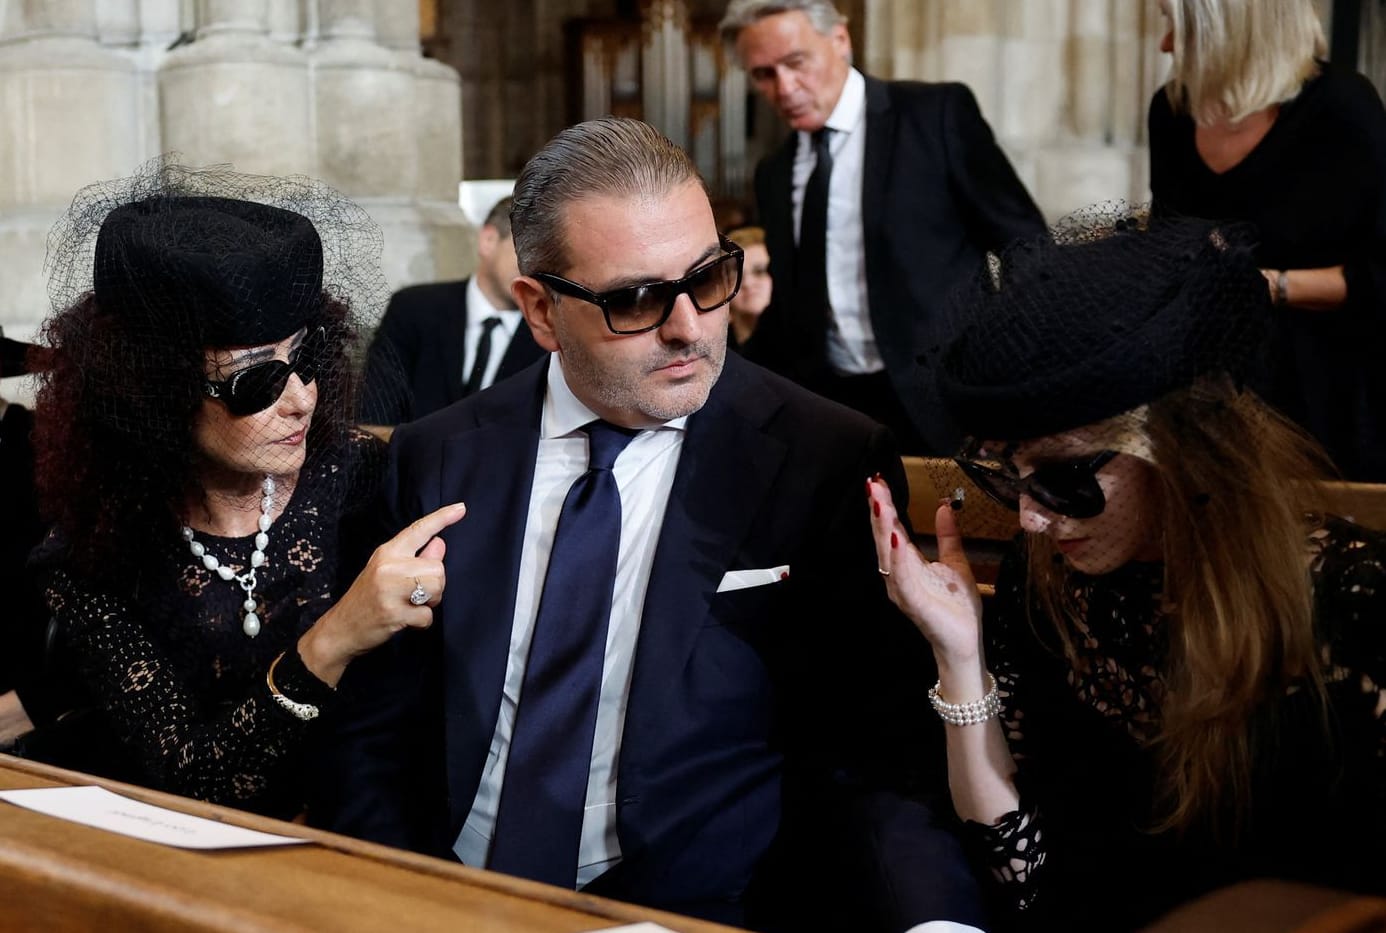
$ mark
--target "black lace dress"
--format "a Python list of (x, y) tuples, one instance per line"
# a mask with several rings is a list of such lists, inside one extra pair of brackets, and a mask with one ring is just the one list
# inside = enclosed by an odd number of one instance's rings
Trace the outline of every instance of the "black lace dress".
[[(368, 512), (383, 461), (383, 443), (365, 434), (353, 436), (347, 453), (308, 460), (286, 507), (270, 529), (265, 563), (257, 572), (262, 631), (253, 639), (242, 631), (243, 590), (192, 559), (186, 543), (175, 535), (130, 542), (148, 553), (128, 590), (96, 585), (69, 569), (60, 536), (52, 534), (36, 557), (48, 604), (59, 625), (65, 654), (129, 760), (111, 760), (103, 772), (182, 795), (282, 817), (301, 812), (306, 796), (306, 752), (312, 726), (276, 704), (267, 686), (266, 671), (281, 651), (287, 653), (274, 670), (275, 686), (292, 700), (324, 706), (330, 703), (334, 692), (305, 669), (296, 651), (296, 641), (335, 601), (377, 543)], [(224, 538), (198, 532), (198, 540), (239, 574), (250, 557), (254, 537)]]
[(1075, 595), (1087, 621), (1078, 633), (1076, 669), (1065, 660), (1037, 610), (1033, 627), (1024, 605), (1026, 587), (1023, 557), (1014, 553), (1002, 568), (997, 594), (986, 620), (987, 658), (1004, 696), (1003, 725), (1018, 767), (1021, 807), (992, 826), (965, 824), (974, 854), (996, 886), (992, 894), (1004, 928), (1123, 931), (1143, 925), (1178, 904), (1219, 886), (1254, 877), (1285, 878), (1362, 891), (1386, 891), (1386, 769), (1383, 765), (1386, 664), (1386, 536), (1332, 518), (1313, 538), (1316, 618), (1327, 663), (1328, 727), (1308, 692), (1292, 689), (1252, 728), (1256, 754), (1247, 827), (1234, 841), (1197, 828), (1181, 835), (1153, 832), (1154, 766), (1149, 740), (1156, 732), (1164, 684), (1160, 671), (1167, 651), (1159, 618), (1162, 566), (1135, 563), (1102, 577), (1074, 576)]

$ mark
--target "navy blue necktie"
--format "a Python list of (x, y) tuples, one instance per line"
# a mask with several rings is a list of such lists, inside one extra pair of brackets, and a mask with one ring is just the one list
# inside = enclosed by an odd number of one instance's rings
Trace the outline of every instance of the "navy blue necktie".
[(571, 486), (559, 516), (523, 680), (487, 868), (569, 888), (575, 887), (582, 825), (620, 538), (622, 504), (611, 466), (635, 433), (598, 420), (584, 427), (589, 439), (589, 467)]

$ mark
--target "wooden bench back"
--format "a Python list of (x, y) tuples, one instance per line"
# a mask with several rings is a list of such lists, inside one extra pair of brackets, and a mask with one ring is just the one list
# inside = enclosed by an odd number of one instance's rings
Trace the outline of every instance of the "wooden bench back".
[(1348, 482), (1329, 482), (1324, 484), (1328, 504), (1333, 513), (1348, 519), (1361, 526), (1375, 530), (1386, 531), (1386, 484), (1379, 484)]
[(933, 535), (936, 510), (940, 499), (952, 497), (956, 488), (964, 489), (964, 506), (958, 513), (959, 526), (965, 541), (1009, 541), (1020, 530), (1018, 514), (1004, 507), (981, 492), (951, 459), (943, 458), (903, 457), (910, 494), (908, 514), (916, 535)]

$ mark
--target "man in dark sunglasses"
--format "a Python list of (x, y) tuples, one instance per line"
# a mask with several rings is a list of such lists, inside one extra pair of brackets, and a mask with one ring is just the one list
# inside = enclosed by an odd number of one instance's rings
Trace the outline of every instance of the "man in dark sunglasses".
[[(512, 291), (547, 359), (481, 394), (397, 430), (391, 450), (390, 512), (401, 526), (447, 502), (466, 500), (467, 519), (444, 532), (448, 586), (431, 629), (400, 639), (352, 695), (368, 699), (337, 745), (330, 772), (344, 777), (332, 827), (502, 872), (739, 925), (796, 929), (874, 929), (866, 911), (894, 930), (935, 918), (981, 923), (974, 883), (953, 837), (935, 825), (927, 808), (887, 792), (942, 786), (939, 734), (926, 697), (930, 664), (924, 644), (885, 600), (862, 501), (866, 477), (877, 473), (904, 495), (903, 470), (885, 428), (726, 352), (728, 305), (741, 283), (742, 252), (718, 235), (706, 189), (688, 155), (643, 122), (607, 117), (564, 130), (531, 160), (517, 182), (512, 220), (520, 272)], [(885, 833), (906, 841), (905, 879), (882, 879), (867, 843)], [(829, 888), (805, 899), (800, 878), (830, 877)], [(901, 912), (887, 894), (909, 888), (912, 910)]]

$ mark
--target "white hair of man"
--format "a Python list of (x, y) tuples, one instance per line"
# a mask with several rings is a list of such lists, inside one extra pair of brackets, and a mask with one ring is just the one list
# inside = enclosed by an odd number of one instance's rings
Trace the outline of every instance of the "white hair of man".
[(734, 44), (741, 30), (767, 17), (782, 13), (801, 12), (806, 15), (817, 32), (827, 36), (836, 25), (845, 25), (849, 18), (840, 12), (831, 0), (731, 0), (719, 25), (719, 32), (726, 43)]

